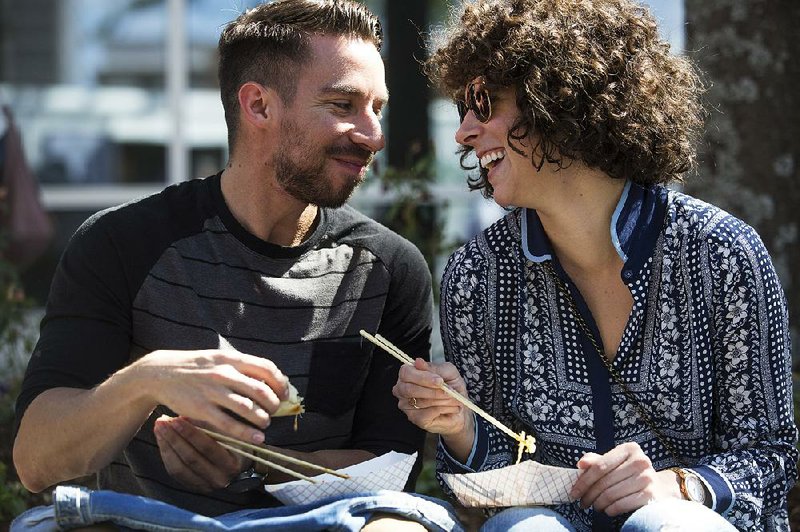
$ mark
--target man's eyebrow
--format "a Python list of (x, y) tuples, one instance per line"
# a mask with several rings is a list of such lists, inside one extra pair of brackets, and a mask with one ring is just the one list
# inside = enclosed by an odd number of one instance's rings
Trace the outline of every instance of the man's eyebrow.
[[(362, 97), (366, 94), (361, 90), (354, 86), (346, 84), (333, 84), (322, 88), (320, 92), (323, 94), (342, 94), (352, 96)], [(378, 96), (375, 98), (382, 104), (386, 104), (389, 97), (388, 92)]]

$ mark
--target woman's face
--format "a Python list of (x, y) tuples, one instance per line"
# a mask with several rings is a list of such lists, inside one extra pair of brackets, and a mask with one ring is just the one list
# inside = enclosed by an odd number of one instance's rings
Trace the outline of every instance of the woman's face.
[(545, 167), (538, 173), (533, 166), (530, 154), (532, 143), (529, 139), (513, 143), (526, 154), (521, 154), (508, 147), (508, 133), (518, 118), (520, 113), (516, 103), (516, 90), (512, 87), (491, 90), (479, 95), (479, 99), (489, 97), (491, 110), (487, 122), (480, 121), (472, 107), (468, 109), (460, 126), (456, 132), (455, 139), (460, 144), (473, 147), (481, 166), (487, 173), (487, 177), (494, 190), (494, 199), (499, 205), (536, 208), (536, 200), (539, 195), (536, 190), (536, 183), (542, 181), (536, 177), (545, 171)]

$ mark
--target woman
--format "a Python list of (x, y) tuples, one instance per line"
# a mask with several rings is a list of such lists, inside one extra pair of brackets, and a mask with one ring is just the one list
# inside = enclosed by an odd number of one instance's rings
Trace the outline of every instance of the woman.
[(786, 302), (767, 252), (753, 229), (722, 210), (665, 187), (694, 166), (696, 138), (701, 126), (700, 83), (691, 65), (659, 40), (653, 16), (629, 0), (478, 0), (467, 5), (427, 64), (432, 79), (457, 101), (462, 123), (456, 134), (464, 158), (475, 153), (481, 173), (469, 183), (512, 211), (451, 256), (442, 281), (441, 323), (447, 363), (404, 366), (393, 392), (410, 421), (440, 436), (438, 472), (464, 473), (514, 464), (517, 444), (437, 388), (442, 381), (463, 392), (510, 428), (537, 436), (537, 454), (525, 458), (582, 471), (571, 492), (576, 502), (547, 509), (517, 508), (501, 512), (487, 522), (485, 528), (503, 530), (516, 523), (542, 530), (657, 530), (661, 523), (686, 524), (696, 530), (788, 530), (786, 495), (796, 478), (796, 431), (793, 421)]

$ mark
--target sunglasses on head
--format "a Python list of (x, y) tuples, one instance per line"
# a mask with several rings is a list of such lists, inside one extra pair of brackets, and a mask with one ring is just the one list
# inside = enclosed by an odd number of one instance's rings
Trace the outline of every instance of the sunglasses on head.
[(483, 76), (479, 76), (466, 86), (463, 100), (457, 100), (456, 104), (461, 122), (463, 123), (467, 113), (471, 110), (479, 121), (483, 123), (488, 122), (491, 117), (491, 101), (488, 89)]

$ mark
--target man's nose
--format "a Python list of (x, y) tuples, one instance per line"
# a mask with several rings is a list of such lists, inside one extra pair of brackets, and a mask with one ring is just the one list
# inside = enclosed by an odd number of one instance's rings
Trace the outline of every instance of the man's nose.
[(375, 113), (370, 112), (363, 115), (363, 116), (355, 126), (352, 132), (352, 137), (353, 142), (374, 153), (382, 150), (385, 146), (385, 139), (379, 119)]

